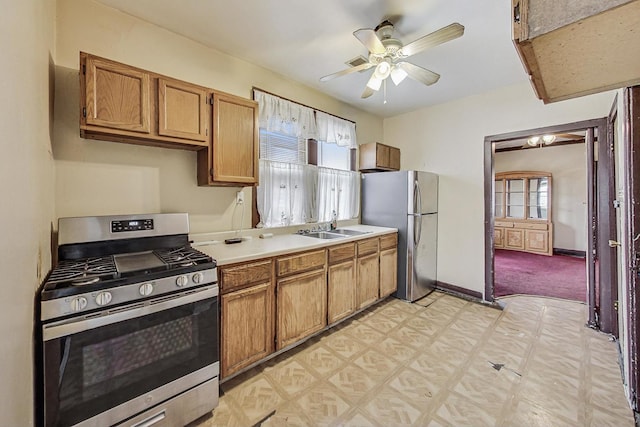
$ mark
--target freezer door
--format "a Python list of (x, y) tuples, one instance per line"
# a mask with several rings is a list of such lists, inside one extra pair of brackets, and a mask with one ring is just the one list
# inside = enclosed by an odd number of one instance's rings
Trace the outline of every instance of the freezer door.
[(409, 204), (409, 212), (422, 214), (429, 213), (434, 213), (438, 211), (438, 175), (432, 173), (419, 171), (408, 171), (408, 184), (409, 192), (408, 196)]
[(437, 236), (437, 214), (428, 214), (424, 215), (412, 215), (408, 217), (409, 222), (407, 244), (407, 276), (406, 299), (409, 301), (415, 301), (425, 296), (434, 290), (436, 286)]

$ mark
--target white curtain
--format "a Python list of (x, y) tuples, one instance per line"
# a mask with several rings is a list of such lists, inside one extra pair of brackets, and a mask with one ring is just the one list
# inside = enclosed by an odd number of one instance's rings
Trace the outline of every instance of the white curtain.
[(331, 221), (335, 212), (337, 219), (342, 220), (356, 218), (359, 213), (360, 185), (360, 173), (349, 171), (318, 167), (318, 192), (317, 196), (318, 222), (324, 222)]
[(329, 143), (334, 143), (340, 146), (352, 148), (357, 148), (357, 143), (356, 138), (355, 123), (336, 117), (320, 111), (316, 111), (317, 135), (317, 140)]
[(317, 185), (317, 168), (313, 166), (264, 160), (260, 160), (259, 179), (260, 184), (257, 188), (257, 204), (260, 220), (258, 227), (277, 227), (317, 221), (316, 193)]
[(259, 127), (265, 129), (270, 132), (274, 132), (306, 139), (315, 138), (317, 133), (316, 122), (313, 109), (254, 89), (254, 99), (259, 103)]

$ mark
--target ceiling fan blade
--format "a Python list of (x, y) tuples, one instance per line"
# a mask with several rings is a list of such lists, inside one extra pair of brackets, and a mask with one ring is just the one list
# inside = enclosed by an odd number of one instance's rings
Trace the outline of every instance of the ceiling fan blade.
[(411, 78), (420, 82), (426, 85), (431, 85), (435, 83), (440, 79), (440, 75), (436, 73), (411, 63), (407, 62), (401, 62), (396, 65), (401, 67)]
[(464, 33), (464, 26), (458, 23), (453, 23), (422, 37), (404, 46), (401, 50), (403, 55), (406, 57), (410, 56), (430, 48), (462, 36)]
[(374, 94), (375, 91), (368, 86), (365, 86), (365, 89), (360, 97), (364, 99), (369, 97)]
[(556, 137), (561, 138), (572, 140), (581, 140), (585, 138), (584, 136), (580, 135), (573, 134), (567, 133), (559, 133), (561, 134), (556, 134), (555, 133)]
[(335, 78), (355, 72), (368, 69), (375, 65), (371, 63), (365, 63), (360, 65), (350, 68), (345, 69), (338, 72), (334, 73), (324, 76), (319, 79), (322, 82), (324, 82)]
[(384, 46), (378, 37), (373, 29), (361, 29), (354, 31), (353, 35), (372, 53), (377, 54), (385, 54), (386, 50)]

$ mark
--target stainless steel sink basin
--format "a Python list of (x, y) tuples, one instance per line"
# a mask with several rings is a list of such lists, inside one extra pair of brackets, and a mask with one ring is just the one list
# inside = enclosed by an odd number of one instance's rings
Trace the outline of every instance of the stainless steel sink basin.
[(321, 232), (313, 232), (302, 234), (300, 235), (311, 237), (323, 239), (333, 239), (346, 237), (344, 235), (338, 234), (331, 232), (319, 231)]
[(335, 230), (331, 230), (330, 233), (334, 233), (343, 235), (348, 236), (356, 236), (371, 233), (369, 232), (352, 230), (348, 229), (337, 229)]

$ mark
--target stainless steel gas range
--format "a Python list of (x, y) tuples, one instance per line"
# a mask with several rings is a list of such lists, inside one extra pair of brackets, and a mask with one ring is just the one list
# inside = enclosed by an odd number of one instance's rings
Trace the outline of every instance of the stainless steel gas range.
[(41, 354), (44, 409), (44, 426), (175, 426), (184, 425), (213, 410), (218, 404), (219, 345), (218, 330), (218, 292), (216, 262), (208, 256), (192, 248), (188, 239), (189, 225), (188, 214), (151, 214), (121, 216), (60, 218), (58, 229), (58, 264), (50, 273), (40, 292)]

